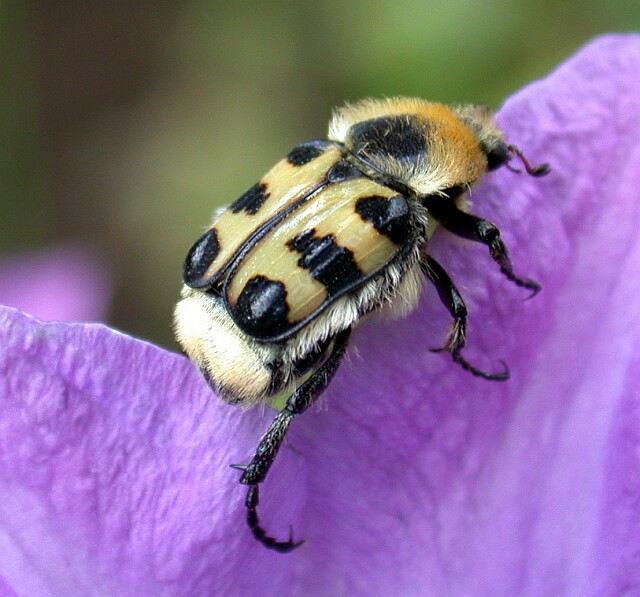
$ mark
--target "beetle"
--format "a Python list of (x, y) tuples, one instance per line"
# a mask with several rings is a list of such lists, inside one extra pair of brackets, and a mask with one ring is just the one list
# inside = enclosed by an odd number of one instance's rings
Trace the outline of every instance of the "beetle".
[(237, 200), (217, 213), (214, 222), (190, 249), (184, 264), (182, 297), (175, 310), (174, 325), (177, 340), (222, 400), (245, 407), (270, 399), (287, 388), (295, 388), (261, 440), (249, 465), (231, 465), (243, 471), (239, 481), (248, 487), (246, 501), (248, 527), (262, 544), (279, 552), (290, 552), (303, 541), (277, 540), (266, 533), (258, 518), (259, 485), (264, 481), (293, 419), (309, 408), (329, 384), (345, 354), (352, 329), (369, 313), (385, 310), (398, 317), (407, 314), (418, 302), (425, 277), (432, 282), (453, 319), (443, 348), (455, 362), (474, 375), (490, 380), (507, 380), (508, 369), (492, 373), (479, 370), (462, 356), (468, 316), (463, 299), (443, 267), (428, 253), (428, 243), (438, 225), (463, 238), (483, 243), (507, 279), (534, 294), (541, 289), (536, 282), (516, 275), (497, 226), (468, 212), (468, 191), (488, 172), (509, 164), (514, 155), (520, 159), (528, 175), (541, 176), (550, 171), (547, 163), (533, 168), (517, 147), (508, 144), (492, 113), (486, 106), (468, 105), (453, 107), (414, 98), (390, 98), (381, 100), (369, 99), (337, 109), (331, 118), (327, 140), (314, 140), (298, 145)]

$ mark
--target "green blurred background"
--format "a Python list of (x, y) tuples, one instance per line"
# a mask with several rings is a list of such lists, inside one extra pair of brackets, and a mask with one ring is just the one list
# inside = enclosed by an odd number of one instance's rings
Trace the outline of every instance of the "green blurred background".
[(170, 330), (171, 311), (179, 292), (182, 261), (191, 244), (209, 222), (215, 206), (232, 201), (298, 142), (323, 136), (332, 106), (365, 96), (414, 95), (446, 102), (482, 102), (498, 107), (504, 97), (553, 68), (591, 38), (604, 32), (640, 30), (639, 0), (560, 2), (543, 1), (495, 2), (487, 0), (391, 1), (272, 2), (139, 0), (100, 2), (1, 2), (0, 6), (0, 257), (70, 241), (83, 243), (103, 256), (110, 269), (114, 286), (109, 323), (128, 332), (174, 348)]

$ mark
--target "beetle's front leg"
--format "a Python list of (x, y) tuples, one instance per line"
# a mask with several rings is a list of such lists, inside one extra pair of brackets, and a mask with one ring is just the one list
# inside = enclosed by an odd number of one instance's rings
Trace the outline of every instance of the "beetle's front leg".
[(514, 275), (513, 269), (507, 248), (500, 235), (499, 229), (491, 222), (460, 210), (455, 204), (452, 198), (439, 196), (430, 196), (423, 199), (423, 203), (431, 214), (444, 228), (461, 237), (479, 242), (487, 246), (493, 260), (498, 264), (503, 275), (518, 286), (532, 290), (531, 297), (538, 293), (542, 287), (534, 281)]

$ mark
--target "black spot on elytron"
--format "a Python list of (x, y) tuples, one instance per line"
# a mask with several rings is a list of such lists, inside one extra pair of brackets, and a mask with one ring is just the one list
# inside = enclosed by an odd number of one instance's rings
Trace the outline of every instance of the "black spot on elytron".
[(394, 116), (380, 117), (355, 124), (350, 128), (348, 137), (355, 153), (361, 156), (389, 156), (399, 160), (415, 162), (419, 157), (427, 152), (425, 137), (425, 125), (417, 123), (414, 117), (410, 115), (398, 115)]
[(247, 282), (239, 296), (233, 312), (234, 319), (240, 327), (250, 335), (259, 338), (267, 338), (281, 335), (291, 326), (287, 320), (288, 306), (286, 300), (286, 291), (283, 283), (270, 280), (262, 275), (256, 275)]
[(309, 271), (311, 276), (325, 286), (330, 297), (336, 295), (346, 288), (364, 280), (364, 275), (359, 268), (351, 251), (336, 244), (334, 235), (329, 235), (322, 237), (314, 237), (315, 230), (311, 229), (303, 232), (287, 242), (287, 246), (292, 250), (302, 254), (297, 265)]
[(384, 235), (397, 245), (403, 244), (411, 235), (413, 231), (409, 206), (405, 198), (400, 195), (389, 198), (377, 196), (362, 198), (356, 202), (356, 211), (363, 219), (371, 223), (379, 233)]
[(206, 285), (207, 281), (203, 279), (204, 275), (219, 253), (219, 243), (216, 230), (212, 228), (205, 233), (197, 240), (188, 253), (183, 266), (183, 279), (186, 285), (195, 288), (199, 288)]
[(244, 211), (250, 215), (255, 215), (270, 195), (268, 194), (266, 184), (262, 183), (257, 183), (249, 189), (228, 207), (234, 214), (244, 210)]
[(344, 159), (342, 159), (329, 169), (326, 177), (329, 182), (334, 183), (342, 182), (351, 179), (365, 176), (361, 171)]
[(286, 157), (287, 161), (294, 166), (301, 166), (306, 164), (315, 159), (323, 153), (329, 144), (327, 141), (310, 141), (296, 146)]

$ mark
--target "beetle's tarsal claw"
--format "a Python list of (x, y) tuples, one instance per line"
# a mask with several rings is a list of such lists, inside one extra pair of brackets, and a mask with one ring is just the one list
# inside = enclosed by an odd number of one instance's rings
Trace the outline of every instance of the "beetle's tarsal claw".
[(489, 373), (477, 368), (469, 363), (468, 361), (458, 354), (452, 354), (453, 360), (465, 370), (477, 377), (492, 381), (507, 381), (510, 377), (510, 371), (507, 365), (504, 361), (500, 360), (503, 369), (501, 372), (493, 373)]
[(532, 291), (531, 292), (524, 300), (529, 300), (533, 298), (541, 291), (542, 287), (536, 283), (535, 286), (536, 287), (528, 288)]
[(288, 553), (301, 546), (305, 540), (295, 542), (293, 539), (293, 530), (291, 526), (288, 541), (280, 541), (268, 535), (261, 525), (257, 512), (257, 508), (259, 501), (258, 485), (251, 485), (248, 490), (245, 505), (247, 509), (247, 523), (254, 536), (262, 545), (279, 553)]

